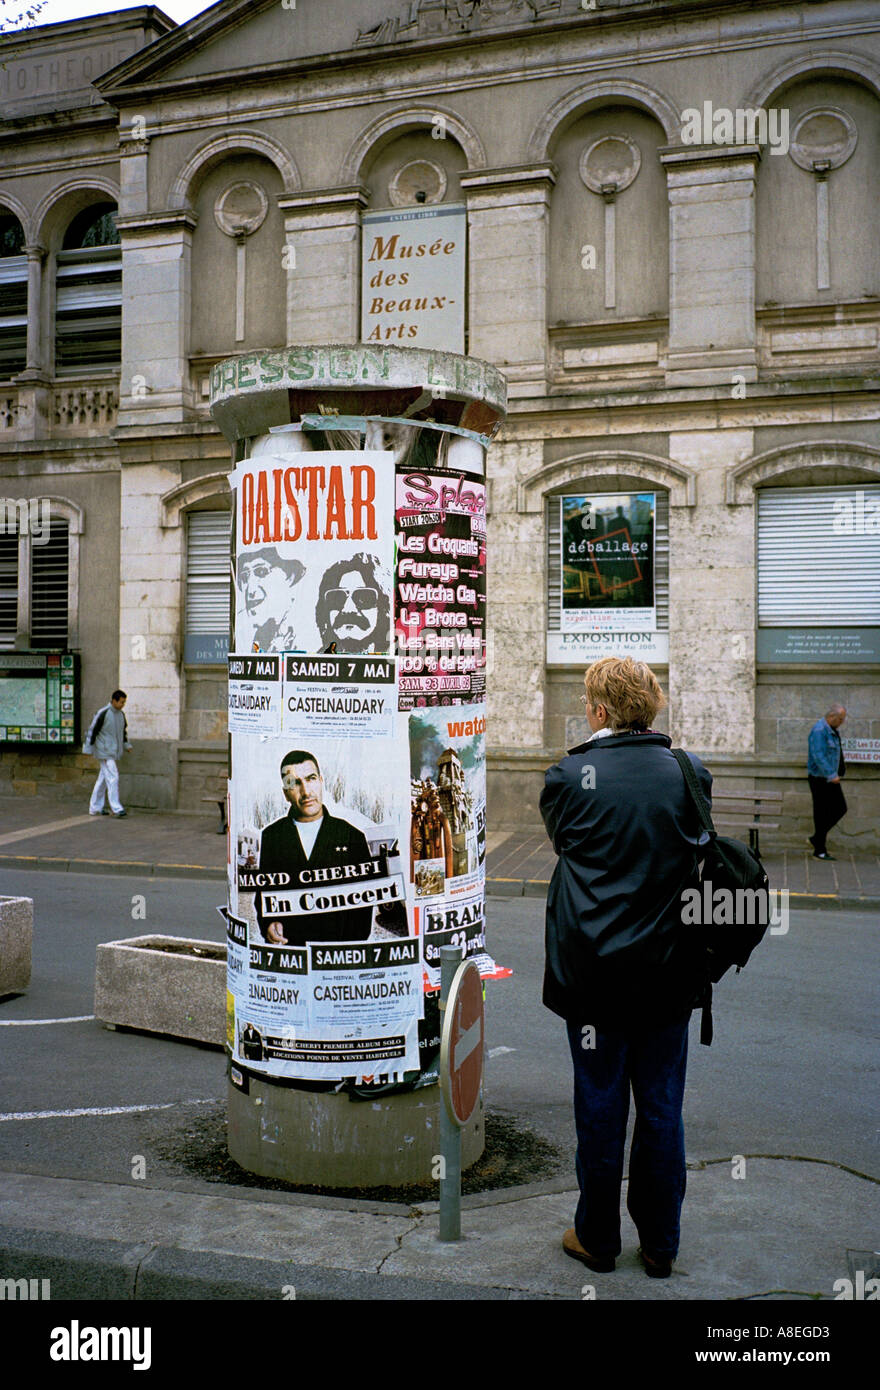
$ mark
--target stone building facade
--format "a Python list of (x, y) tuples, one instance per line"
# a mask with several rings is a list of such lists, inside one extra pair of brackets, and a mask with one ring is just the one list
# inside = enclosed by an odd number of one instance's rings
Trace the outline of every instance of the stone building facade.
[[(492, 669), (489, 714), (490, 825), (535, 823), (544, 767), (585, 732), (578, 700), (585, 661), (624, 648), (615, 638), (562, 653), (559, 633), (559, 498), (652, 492), (657, 503), (658, 673), (670, 700), (664, 718), (677, 740), (705, 755), (721, 788), (782, 790), (784, 833), (801, 834), (810, 808), (804, 769), (807, 729), (834, 699), (848, 705), (850, 737), (880, 739), (880, 537), (871, 528), (880, 487), (880, 243), (876, 235), (880, 133), (880, 11), (868, 0), (783, 0), (748, 6), (717, 0), (296, 0), (226, 0), (179, 28), (152, 6), (11, 35), (0, 46), (0, 309), (0, 490), (11, 499), (50, 499), (60, 552), (67, 543), (66, 647), (82, 652), (83, 716), (124, 686), (136, 748), (126, 771), (129, 804), (194, 809), (225, 765), (224, 669), (197, 634), (228, 507), (228, 452), (207, 411), (209, 371), (221, 358), (258, 349), (360, 340), (361, 218), (393, 199), (467, 204), (466, 352), (496, 364), (509, 380), (510, 415), (489, 452)], [(91, 770), (76, 752), (9, 748), (0, 755), (0, 782), (24, 793), (78, 788)], [(0, 646), (33, 646), (26, 591), (36, 585), (33, 537), (18, 536), (18, 606), (8, 598), (14, 547), (7, 527), (0, 592)], [(863, 845), (878, 837), (880, 763), (850, 766), (846, 831)], [(240, 197), (260, 204), (254, 226), (234, 219)]]

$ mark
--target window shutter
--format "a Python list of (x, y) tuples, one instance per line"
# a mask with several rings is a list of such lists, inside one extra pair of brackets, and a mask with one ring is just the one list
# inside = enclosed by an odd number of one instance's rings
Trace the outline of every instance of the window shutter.
[(9, 256), (0, 258), (0, 379), (5, 380), (24, 370), (26, 365), (28, 273), (26, 256)]
[(188, 523), (186, 609), (185, 632), (194, 635), (223, 635), (229, 632), (230, 610), (230, 539), (231, 511), (205, 511), (190, 513)]
[(31, 646), (38, 649), (53, 648), (66, 649), (68, 641), (69, 588), (69, 530), (67, 520), (52, 517), (49, 541), (40, 545), (31, 540)]
[(122, 261), (119, 245), (82, 250), (62, 251), (57, 254), (56, 279), (56, 370), (60, 375), (89, 370), (118, 368), (121, 360), (121, 311)]
[(13, 650), (17, 630), (19, 538), (17, 533), (5, 530), (0, 533), (0, 650)]
[(758, 620), (761, 627), (880, 626), (880, 531), (868, 529), (880, 522), (880, 485), (858, 486), (760, 489), (758, 496)]

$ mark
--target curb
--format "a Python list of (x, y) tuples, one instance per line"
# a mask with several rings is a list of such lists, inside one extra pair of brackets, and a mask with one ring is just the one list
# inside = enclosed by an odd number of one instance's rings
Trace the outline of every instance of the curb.
[(502, 897), (545, 897), (551, 880), (528, 880), (498, 877), (486, 879), (486, 891), (487, 895)]
[[(218, 880), (226, 880), (226, 869), (201, 865), (152, 863), (147, 861), (110, 861), (34, 856), (0, 856), (0, 869), (35, 869), (77, 873)], [(826, 908), (867, 912), (880, 910), (880, 897), (813, 893), (789, 890), (790, 903), (796, 907), (822, 910)], [(545, 898), (550, 880), (527, 880), (511, 878), (491, 877), (486, 880), (485, 890), (487, 896), (502, 898)]]
[(226, 869), (200, 865), (154, 863), (145, 861), (102, 861), (73, 858), (69, 859), (34, 856), (0, 856), (0, 868), (15, 869), (36, 868), (42, 870), (49, 870), (96, 874), (214, 879), (225, 880)]
[(789, 900), (792, 906), (820, 910), (830, 907), (858, 911), (880, 911), (880, 897), (856, 896), (839, 896), (831, 894), (809, 894), (791, 890), (789, 894)]
[(84, 1237), (0, 1225), (0, 1271), (4, 1280), (49, 1281), (50, 1301), (177, 1301), (186, 1300), (407, 1301), (411, 1300), (502, 1301), (523, 1296), (519, 1291), (506, 1288), (295, 1264), (294, 1260), (270, 1260), (175, 1247)]
[[(791, 906), (816, 909), (833, 908), (840, 910), (877, 911), (880, 907), (880, 897), (810, 893), (788, 889)], [(502, 878), (486, 878), (486, 895), (502, 898), (525, 898), (545, 897), (550, 884), (550, 880), (529, 880)]]

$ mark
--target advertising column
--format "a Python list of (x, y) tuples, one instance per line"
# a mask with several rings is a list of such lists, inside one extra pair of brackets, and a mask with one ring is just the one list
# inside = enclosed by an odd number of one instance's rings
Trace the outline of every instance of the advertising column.
[(235, 652), (229, 659), (229, 726), (232, 744), (230, 823), (233, 850), (227, 916), (229, 939), (229, 1044), (233, 1061), (270, 1079), (358, 1087), (433, 1084), (437, 1076), (439, 947), (456, 944), (488, 975), (502, 974), (485, 951), (485, 491), (482, 443), (467, 431), (371, 418), (319, 419), (257, 439), (236, 471)]
[(236, 471), (236, 654), (230, 657), (229, 726), (232, 737), (231, 828), (235, 856), (227, 916), (230, 942), (230, 1040), (232, 1057), (268, 1077), (330, 1082), (418, 1070), (418, 1021), (423, 1012), (419, 945), (411, 934), (406, 905), (408, 830), (405, 773), (397, 732), (396, 685), (392, 622), (394, 545), (393, 477), (382, 454), (354, 449), (311, 450), (299, 430), (263, 438)]
[[(333, 1189), (430, 1181), (439, 1123), (439, 948), (448, 942), (477, 962), (483, 975), (504, 975), (487, 953), (484, 927), (487, 649), (486, 620), (485, 450), (507, 403), (505, 382), (494, 366), (455, 353), (372, 344), (311, 345), (243, 355), (212, 368), (211, 412), (233, 447), (232, 649), (229, 654), (228, 717), (230, 752), (227, 932), (228, 1147), (231, 1157), (250, 1172)], [(485, 1146), (482, 1109), (463, 1134), (463, 1164), (474, 1163)]]

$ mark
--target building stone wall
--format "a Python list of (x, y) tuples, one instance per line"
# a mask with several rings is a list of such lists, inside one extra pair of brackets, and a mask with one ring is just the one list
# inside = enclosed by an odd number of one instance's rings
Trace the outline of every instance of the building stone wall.
[[(361, 214), (389, 204), (389, 181), (404, 164), (422, 158), (443, 168), (446, 200), (468, 207), (467, 351), (502, 368), (509, 379), (510, 414), (490, 453), (490, 815), (495, 826), (536, 821), (542, 770), (582, 728), (579, 669), (547, 665), (547, 499), (568, 491), (655, 490), (669, 493), (670, 621), (664, 728), (707, 757), (721, 786), (783, 789), (785, 834), (800, 835), (809, 805), (803, 767), (806, 730), (833, 698), (849, 706), (848, 734), (877, 737), (879, 665), (760, 666), (756, 659), (756, 490), (768, 486), (860, 485), (880, 480), (877, 369), (880, 358), (880, 250), (874, 233), (880, 124), (880, 15), (869, 0), (779, 0), (749, 7), (640, 0), (586, 11), (574, 0), (464, 7), (431, 0), (301, 0), (296, 8), (228, 0), (176, 30), (148, 8), (33, 30), (16, 42), (27, 71), (61, 44), (110, 55), (84, 89), (80, 66), (62, 91), (26, 94), (12, 111), (0, 85), (0, 206), (20, 216), (30, 249), (29, 371), (0, 387), (0, 484), (6, 493), (50, 484), (83, 508), (78, 609), (86, 712), (117, 682), (127, 688), (135, 749), (127, 774), (131, 802), (196, 809), (215, 786), (224, 758), (222, 668), (184, 664), (186, 519), (192, 508), (227, 509), (227, 452), (207, 413), (207, 373), (221, 356), (291, 343), (358, 341)], [(107, 197), (117, 202), (123, 265), (122, 367), (56, 382), (53, 372), (55, 255), (74, 212)], [(842, 166), (810, 170), (752, 135), (687, 143), (684, 112), (767, 109), (796, 123), (810, 111), (843, 111), (858, 137)], [(244, 336), (235, 338), (236, 243), (215, 224), (215, 201), (229, 185), (257, 181), (269, 199), (265, 221), (247, 240)], [(638, 171), (627, 187), (594, 190), (581, 175), (586, 152), (604, 137), (639, 149)], [(75, 755), (2, 753), (0, 774), (25, 790), (57, 788), (56, 769), (78, 787)], [(849, 834), (871, 837), (880, 821), (880, 773), (862, 766), (848, 776)], [(827, 199), (830, 284), (822, 289), (817, 217)], [(605, 272), (611, 208), (615, 241), (613, 286)], [(99, 622), (91, 615), (92, 584), (108, 591)]]

